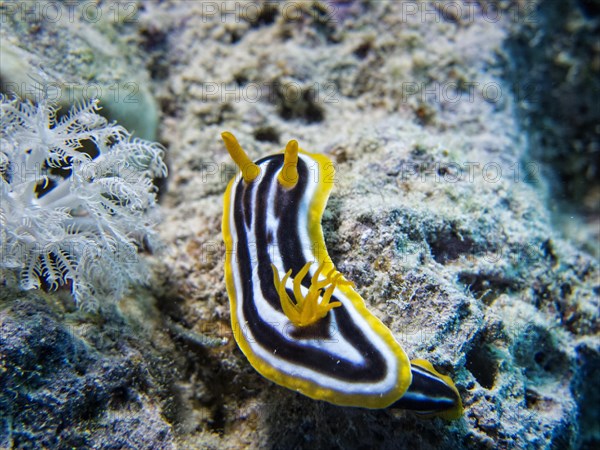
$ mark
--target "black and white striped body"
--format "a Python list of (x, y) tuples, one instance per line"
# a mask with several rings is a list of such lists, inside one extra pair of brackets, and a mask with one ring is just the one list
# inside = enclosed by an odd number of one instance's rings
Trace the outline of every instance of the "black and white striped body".
[[(415, 360), (411, 363), (389, 329), (366, 308), (363, 299), (335, 269), (327, 253), (321, 226), (321, 219), (333, 182), (334, 168), (326, 156), (299, 151), (296, 141), (289, 141), (284, 154), (277, 154), (252, 162), (231, 133), (225, 132), (221, 134), (232, 157), (243, 172), (230, 181), (225, 194), (223, 222), (223, 235), (226, 247), (225, 277), (231, 306), (232, 326), (237, 343), (255, 369), (269, 380), (313, 398), (341, 405), (375, 408), (388, 407), (410, 409), (424, 415), (433, 414), (452, 419), (462, 415), (461, 399), (451, 379), (439, 373), (426, 360)], [(301, 313), (311, 310), (306, 305), (319, 309), (307, 319)], [(306, 273), (299, 286), (294, 279), (303, 269)], [(318, 305), (305, 300), (312, 296)]]
[[(314, 198), (325, 188), (322, 167), (311, 157), (301, 154), (298, 163), (299, 182), (291, 189), (284, 189), (276, 180), (283, 163), (283, 155), (273, 155), (256, 162), (262, 174), (249, 184), (239, 177), (231, 185), (228, 221), (232, 253), (227, 255), (236, 300), (232, 320), (237, 340), (245, 354), (263, 375), (282, 385), (334, 403), (373, 407), (383, 407), (401, 396), (410, 382), (408, 371), (400, 366), (409, 364), (406, 356), (389, 331), (361, 305), (357, 308), (356, 301), (361, 298), (348, 286), (336, 288), (331, 300), (341, 302), (343, 306), (331, 310), (327, 316), (312, 326), (302, 329), (295, 327), (282, 311), (279, 296), (273, 283), (272, 263), (283, 273), (291, 269), (293, 274), (297, 274), (306, 262), (319, 260), (313, 250), (321, 244), (311, 237), (309, 219), (320, 221), (322, 211), (312, 211)], [(316, 265), (311, 268), (302, 284), (307, 289)], [(374, 329), (373, 322), (378, 322), (380, 329)], [(288, 293), (293, 296), (290, 279)]]
[(462, 412), (461, 399), (453, 383), (448, 377), (441, 375), (426, 361), (417, 360), (411, 362), (412, 383), (406, 393), (397, 401), (392, 404), (389, 408), (396, 408), (412, 410), (419, 414), (427, 416), (440, 415), (452, 419), (460, 417)]

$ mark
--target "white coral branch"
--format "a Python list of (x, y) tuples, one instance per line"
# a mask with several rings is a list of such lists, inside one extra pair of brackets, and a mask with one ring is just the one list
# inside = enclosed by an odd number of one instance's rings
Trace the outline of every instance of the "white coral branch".
[(156, 203), (156, 190), (151, 179), (168, 175), (161, 145), (134, 138), (122, 127), (108, 121), (98, 114), (97, 100), (77, 106), (58, 121), (54, 107), (43, 103), (38, 105), (0, 95), (0, 270), (20, 270), (22, 289), (41, 288), (54, 289), (69, 285), (77, 304), (95, 305), (107, 299), (118, 300), (132, 280), (144, 280), (143, 266), (137, 252), (144, 244), (155, 240), (154, 226)]

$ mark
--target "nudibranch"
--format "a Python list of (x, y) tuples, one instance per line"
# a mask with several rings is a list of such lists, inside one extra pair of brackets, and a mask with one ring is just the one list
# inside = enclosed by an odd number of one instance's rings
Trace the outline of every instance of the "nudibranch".
[(410, 409), (424, 415), (438, 415), (448, 418), (458, 418), (462, 413), (462, 404), (458, 391), (450, 378), (438, 373), (428, 361), (420, 360), (410, 361), (390, 330), (366, 308), (364, 299), (354, 290), (354, 284), (337, 271), (328, 255), (321, 226), (321, 218), (333, 184), (335, 171), (332, 162), (324, 155), (309, 153), (299, 148), (296, 140), (290, 140), (284, 151), (252, 162), (231, 132), (223, 132), (222, 136), (228, 151), (241, 172), (229, 182), (225, 195), (222, 227), (226, 250), (225, 277), (230, 302), (232, 327), (238, 345), (253, 367), (267, 379), (312, 398), (338, 405), (371, 408), (396, 407)]

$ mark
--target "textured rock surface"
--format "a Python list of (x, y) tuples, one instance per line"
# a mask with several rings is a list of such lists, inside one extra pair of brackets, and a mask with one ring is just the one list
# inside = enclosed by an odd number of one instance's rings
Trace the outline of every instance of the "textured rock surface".
[(580, 215), (582, 221), (559, 220), (556, 224), (594, 255), (600, 258), (600, 194), (598, 157), (600, 153), (600, 131), (597, 126), (600, 120), (600, 46), (597, 41), (600, 30), (600, 5), (596, 0), (561, 2), (530, 2), (522, 10), (527, 19), (511, 24), (509, 37), (505, 45), (507, 52), (507, 77), (511, 82), (516, 100), (517, 114), (526, 132), (530, 157), (540, 162), (550, 190), (556, 202), (552, 209), (556, 211), (570, 211)]
[(546, 163), (552, 169), (546, 173), (552, 177), (556, 197), (565, 197), (588, 212), (590, 218), (597, 217), (600, 192), (598, 158), (600, 153), (599, 132), (596, 126), (600, 119), (600, 108), (596, 105), (600, 95), (600, 47), (597, 40), (600, 29), (600, 4), (596, 1), (579, 1), (575, 2), (535, 2), (530, 5), (529, 19), (513, 27), (507, 46), (510, 69), (508, 73), (514, 80), (520, 113), (528, 131), (529, 145), (532, 156)]
[(129, 314), (127, 320), (118, 313), (105, 310), (102, 317), (86, 316), (79, 312), (68, 313), (55, 302), (57, 297), (34, 293), (19, 293), (3, 287), (0, 306), (0, 349), (2, 357), (0, 364), (0, 447), (5, 448), (159, 448), (164, 449), (175, 448), (173, 428), (165, 418), (173, 401), (169, 386), (173, 372), (171, 359), (165, 359), (166, 349), (146, 342), (161, 333), (153, 330), (156, 320), (145, 315), (146, 328), (133, 318), (144, 315)]
[[(180, 448), (537, 448), (594, 448), (599, 440), (596, 380), (600, 370), (598, 330), (598, 265), (594, 258), (574, 246), (555, 229), (544, 180), (528, 149), (503, 62), (507, 40), (521, 24), (512, 4), (501, 4), (499, 13), (470, 8), (430, 7), (428, 16), (406, 3), (390, 2), (273, 3), (180, 2), (173, 0), (144, 6), (137, 26), (163, 114), (160, 138), (169, 150), (171, 180), (163, 200), (165, 220), (160, 229), (167, 248), (158, 260), (152, 289), (122, 303), (122, 316), (146, 325), (141, 333), (134, 327), (120, 328), (113, 344), (125, 351), (90, 353), (84, 369), (104, 379), (97, 423), (106, 423), (105, 411), (134, 409), (138, 415), (127, 416), (148, 441), (167, 446), (175, 439)], [(224, 251), (220, 234), (223, 190), (235, 171), (218, 137), (225, 128), (235, 133), (252, 158), (279, 151), (292, 137), (306, 150), (328, 154), (336, 163), (338, 176), (324, 219), (325, 239), (337, 268), (355, 282), (370, 309), (390, 328), (411, 357), (427, 358), (456, 381), (467, 411), (461, 421), (419, 420), (409, 413), (342, 408), (311, 400), (271, 384), (254, 371), (234, 343), (229, 326), (229, 307), (223, 280)], [(170, 391), (149, 391), (132, 381), (125, 383), (134, 394), (113, 407), (111, 370), (100, 370), (100, 360), (115, 366), (134, 347), (145, 357), (132, 359), (131, 370), (150, 378), (158, 376), (143, 367), (156, 365)], [(8, 304), (1, 323), (9, 330), (26, 321)], [(65, 377), (74, 387), (87, 379), (64, 366)], [(64, 326), (46, 308), (33, 321), (51, 320), (57, 330)], [(170, 357), (143, 362), (152, 354), (150, 341)], [(14, 430), (24, 422), (19, 409), (9, 423)], [(58, 396), (51, 374), (42, 378)], [(67, 340), (76, 347), (79, 337)], [(94, 325), (92, 335), (102, 335)]]

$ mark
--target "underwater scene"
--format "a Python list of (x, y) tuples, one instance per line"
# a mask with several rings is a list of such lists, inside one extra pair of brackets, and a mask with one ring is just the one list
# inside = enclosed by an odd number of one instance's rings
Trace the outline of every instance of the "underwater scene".
[(600, 440), (600, 0), (0, 0), (0, 449), (476, 449), (598, 449)]

